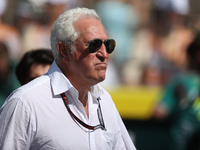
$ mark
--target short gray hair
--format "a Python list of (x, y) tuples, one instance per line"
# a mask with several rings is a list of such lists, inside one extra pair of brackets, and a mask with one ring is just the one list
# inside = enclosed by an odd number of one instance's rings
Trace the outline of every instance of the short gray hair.
[[(71, 52), (74, 52), (74, 48), (72, 44), (79, 36), (79, 34), (74, 27), (74, 24), (79, 20), (85, 18), (94, 18), (100, 21), (101, 21), (100, 17), (97, 14), (95, 10), (86, 8), (74, 8), (66, 11), (58, 17), (58, 18), (53, 25), (51, 29), (51, 34), (50, 38), (51, 42), (51, 46), (54, 57), (55, 60), (59, 58), (59, 54), (57, 48), (57, 46), (58, 42), (62, 42), (70, 47)], [(72, 42), (69, 42), (70, 41)]]

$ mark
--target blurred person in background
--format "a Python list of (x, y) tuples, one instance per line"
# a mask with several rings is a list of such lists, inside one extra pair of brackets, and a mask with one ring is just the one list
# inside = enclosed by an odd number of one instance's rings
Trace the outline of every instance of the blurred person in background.
[(13, 62), (10, 58), (10, 56), (8, 48), (5, 43), (1, 42), (0, 43), (0, 108), (4, 102), (11, 92), (20, 86), (20, 85), (15, 75), (15, 72), (16, 62)]
[[(59, 15), (71, 7), (73, 1), (71, 0), (41, 0), (39, 4), (36, 0), (30, 0), (28, 4), (22, 3), (18, 9), (18, 15), (22, 20), (23, 22), (24, 15), (29, 14), (25, 12), (27, 11), (31, 11), (29, 16), (26, 17), (32, 16), (30, 17), (33, 18), (24, 24), (24, 27), (21, 28), (22, 40), (22, 45), (23, 53), (26, 53), (27, 51), (28, 50), (42, 48), (50, 48), (50, 41), (49, 39), (51, 27), (52, 25)], [(25, 11), (23, 13), (22, 9), (23, 10)], [(29, 8), (31, 9), (26, 9)]]
[(200, 33), (197, 33), (193, 41), (188, 47), (186, 52), (187, 60), (187, 66), (188, 66), (186, 71), (173, 76), (169, 80), (165, 86), (160, 100), (156, 106), (154, 112), (154, 117), (159, 120), (166, 120), (170, 121), (169, 131), (170, 137), (167, 145), (169, 150), (199, 150), (200, 148), (200, 89)]
[(2, 41), (7, 45), (9, 52), (10, 59), (17, 62), (21, 57), (22, 53), (21, 48), (21, 36), (18, 30), (15, 26), (12, 26), (6, 23), (4, 23), (4, 20), (2, 18), (6, 9), (7, 9), (7, 5), (8, 1), (6, 0), (0, 0), (0, 41)]
[(162, 28), (164, 27), (167, 33), (162, 39), (160, 42), (160, 47), (161, 51), (166, 58), (176, 65), (180, 67), (184, 67), (185, 65), (185, 51), (188, 45), (191, 41), (193, 34), (191, 30), (188, 25), (191, 22), (187, 22), (190, 10), (189, 0), (154, 0), (155, 7), (157, 7), (157, 9), (155, 13), (158, 15), (162, 13), (166, 17), (161, 20), (163, 22), (159, 22), (159, 26), (156, 27), (158, 28)]
[(23, 85), (40, 76), (48, 72), (48, 70), (50, 67), (53, 61), (54, 60), (52, 51), (49, 49), (38, 49), (29, 51), (27, 53), (26, 52), (20, 61), (16, 68), (16, 74), (17, 78), (19, 81), (21, 85)]
[(124, 82), (128, 85), (141, 85), (154, 86), (159, 87), (164, 85), (170, 76), (174, 74), (183, 70), (185, 65), (185, 52), (186, 48), (191, 41), (193, 34), (193, 32), (186, 26), (187, 18), (189, 11), (189, 5), (188, 0), (154, 0), (152, 2), (151, 17), (146, 25), (138, 29), (136, 33), (135, 40), (135, 44), (134, 51), (130, 55), (130, 59), (128, 60), (123, 68), (123, 76)]

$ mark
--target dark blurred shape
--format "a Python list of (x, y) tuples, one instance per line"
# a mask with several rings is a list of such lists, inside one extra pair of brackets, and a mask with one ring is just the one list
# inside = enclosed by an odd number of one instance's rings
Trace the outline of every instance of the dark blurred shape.
[(170, 137), (167, 145), (169, 150), (198, 150), (200, 147), (200, 142), (199, 144), (200, 138), (200, 33), (197, 33), (195, 38), (187, 48), (186, 52), (187, 60), (187, 70), (171, 77), (165, 86), (163, 90), (163, 94), (159, 102), (155, 108), (154, 113), (154, 117), (159, 120), (168, 120), (170, 123), (169, 129)]
[(8, 48), (7, 47), (5, 43), (1, 42), (0, 43), (0, 107), (12, 91), (19, 87), (20, 85), (15, 75), (15, 72), (14, 72), (16, 64), (15, 62), (11, 61)]
[(26, 53), (25, 54), (21, 60), (16, 68), (16, 74), (18, 79), (21, 84), (22, 85), (23, 85), (40, 76), (47, 72), (54, 59), (53, 56), (52, 51), (51, 51), (47, 49), (36, 49), (38, 50), (33, 50)]

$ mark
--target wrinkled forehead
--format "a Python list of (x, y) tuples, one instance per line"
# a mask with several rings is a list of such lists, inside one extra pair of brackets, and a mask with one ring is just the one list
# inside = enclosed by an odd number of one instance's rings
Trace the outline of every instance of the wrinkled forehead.
[(99, 20), (92, 18), (88, 18), (86, 19), (81, 19), (74, 24), (75, 29), (79, 34), (79, 38), (83, 37), (87, 39), (88, 37), (91, 41), (91, 39), (107, 39), (107, 34), (105, 29), (103, 25)]

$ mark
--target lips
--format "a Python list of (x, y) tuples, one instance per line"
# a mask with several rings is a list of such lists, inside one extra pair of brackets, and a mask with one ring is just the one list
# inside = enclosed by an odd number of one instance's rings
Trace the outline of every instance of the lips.
[(104, 62), (100, 63), (95, 64), (95, 66), (107, 67), (107, 64)]
[(97, 70), (106, 70), (107, 66), (107, 64), (105, 63), (98, 63), (94, 65), (99, 69)]

